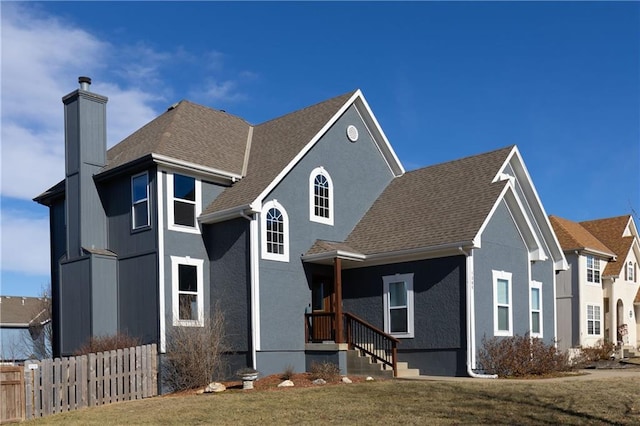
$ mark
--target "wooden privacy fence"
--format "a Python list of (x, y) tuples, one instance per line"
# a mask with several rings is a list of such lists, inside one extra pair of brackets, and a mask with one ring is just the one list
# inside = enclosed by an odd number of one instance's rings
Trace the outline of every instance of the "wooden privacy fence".
[(25, 363), (25, 418), (30, 419), (88, 407), (156, 396), (158, 392), (157, 378), (158, 366), (156, 344), (148, 345), (74, 357), (50, 359)]
[(3, 366), (0, 366), (0, 423), (20, 421), (25, 419), (24, 404), (25, 391), (24, 390), (24, 384), (23, 367), (19, 366)]

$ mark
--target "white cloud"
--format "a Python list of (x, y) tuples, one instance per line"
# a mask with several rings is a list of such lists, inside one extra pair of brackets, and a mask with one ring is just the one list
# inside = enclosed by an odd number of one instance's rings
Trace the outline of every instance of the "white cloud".
[(0, 220), (0, 228), (2, 229), (1, 240), (2, 270), (38, 275), (48, 275), (50, 271), (49, 250), (49, 224), (48, 217), (40, 218), (30, 218), (30, 213), (23, 211), (9, 211), (3, 210)]

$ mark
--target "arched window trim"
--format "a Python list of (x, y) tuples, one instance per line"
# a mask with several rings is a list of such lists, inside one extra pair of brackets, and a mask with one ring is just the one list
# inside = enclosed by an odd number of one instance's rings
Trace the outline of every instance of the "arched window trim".
[[(328, 172), (322, 167), (318, 167), (313, 169), (309, 177), (309, 213), (310, 221), (330, 225), (334, 225), (334, 188), (332, 180)], [(315, 191), (315, 181), (317, 176), (322, 175), (326, 180), (328, 185), (328, 217), (321, 216), (316, 214)]]
[[(287, 213), (283, 206), (275, 199), (264, 204), (261, 215), (261, 234), (262, 242), (261, 246), (262, 256), (263, 259), (285, 262), (289, 262), (289, 222)], [(269, 210), (273, 208), (278, 210), (282, 216), (283, 226), (283, 253), (274, 253), (268, 251), (267, 228), (267, 221)]]

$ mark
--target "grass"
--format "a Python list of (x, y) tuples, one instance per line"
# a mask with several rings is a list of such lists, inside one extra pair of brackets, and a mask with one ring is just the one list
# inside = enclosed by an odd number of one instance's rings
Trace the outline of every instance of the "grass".
[(28, 424), (75, 425), (214, 424), (218, 425), (235, 424), (371, 424), (554, 424), (640, 424), (640, 380), (636, 378), (612, 378), (608, 379), (569, 381), (544, 381), (476, 380), (465, 382), (408, 381), (393, 380), (308, 388), (293, 388), (270, 391), (248, 391), (234, 390), (219, 394), (167, 396), (115, 404), (55, 415), (31, 422)]

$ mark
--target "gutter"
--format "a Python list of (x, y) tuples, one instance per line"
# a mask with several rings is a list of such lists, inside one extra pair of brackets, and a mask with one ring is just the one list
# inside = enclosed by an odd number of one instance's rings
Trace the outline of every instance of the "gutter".
[(249, 221), (250, 243), (249, 253), (250, 265), (250, 281), (251, 329), (251, 345), (252, 367), (257, 370), (257, 351), (259, 348), (259, 326), (260, 308), (258, 298), (259, 294), (259, 290), (258, 241), (258, 222), (255, 216), (249, 216), (245, 211), (241, 210), (238, 214)]
[(475, 353), (475, 329), (474, 304), (473, 261), (473, 255), (472, 251), (466, 252), (461, 245), (457, 248), (461, 253), (465, 255), (466, 261), (466, 304), (467, 326), (467, 359), (466, 366), (468, 375), (473, 378), (490, 379), (496, 379), (498, 375), (479, 374), (474, 372), (473, 368)]

